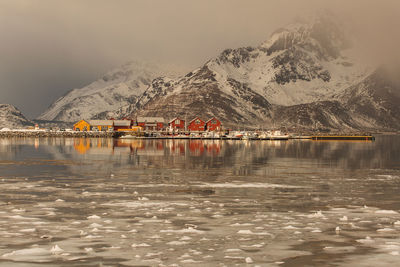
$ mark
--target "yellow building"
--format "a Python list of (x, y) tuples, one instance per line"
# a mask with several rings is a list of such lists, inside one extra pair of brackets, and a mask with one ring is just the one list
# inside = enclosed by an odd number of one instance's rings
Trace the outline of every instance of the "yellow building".
[(114, 121), (112, 120), (90, 120), (89, 122), (90, 126), (90, 130), (95, 131), (108, 131), (113, 130)]
[(131, 132), (143, 132), (143, 128), (140, 126), (132, 126), (131, 128), (123, 129), (118, 129), (115, 131)]
[(80, 120), (80, 121), (75, 124), (74, 123), (73, 129), (76, 131), (108, 131), (113, 130), (113, 121), (111, 120), (91, 120), (87, 121), (85, 120)]
[(87, 121), (83, 120), (80, 120), (80, 121), (74, 124), (73, 129), (75, 131), (89, 131), (91, 130), (90, 125)]

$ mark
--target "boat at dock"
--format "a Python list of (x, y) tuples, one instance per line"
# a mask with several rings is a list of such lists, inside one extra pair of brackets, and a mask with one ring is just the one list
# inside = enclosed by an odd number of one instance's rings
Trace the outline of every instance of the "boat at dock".
[(226, 139), (233, 140), (239, 140), (243, 138), (245, 134), (243, 131), (231, 131), (226, 137)]
[(258, 139), (263, 140), (288, 140), (290, 137), (291, 136), (287, 134), (283, 134), (281, 131), (278, 130), (274, 130), (276, 131), (269, 131), (261, 133), (258, 137)]
[(127, 135), (123, 135), (117, 138), (122, 139), (139, 139), (144, 137), (140, 137), (136, 135), (132, 135), (128, 134)]

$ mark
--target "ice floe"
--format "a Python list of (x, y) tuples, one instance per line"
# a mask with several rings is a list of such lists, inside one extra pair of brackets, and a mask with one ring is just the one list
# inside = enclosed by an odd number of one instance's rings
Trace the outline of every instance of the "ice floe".
[(63, 249), (62, 250), (57, 244), (53, 246), (50, 251), (51, 251), (51, 253), (55, 254), (59, 254), (65, 251)]
[(380, 214), (397, 214), (399, 213), (393, 210), (378, 210), (376, 211), (375, 212), (375, 213)]
[(199, 230), (192, 228), (186, 228), (188, 229), (172, 230), (160, 230), (161, 233), (176, 233), (183, 234), (187, 233), (198, 234), (204, 234), (205, 232), (201, 230)]
[(245, 235), (255, 235), (270, 236), (274, 236), (270, 233), (266, 232), (254, 232), (250, 230), (240, 230), (236, 233), (238, 234)]
[(130, 246), (134, 248), (141, 247), (148, 247), (152, 246), (146, 243), (141, 243), (139, 244), (133, 244)]
[(245, 260), (246, 263), (249, 264), (254, 262), (252, 258), (250, 257), (246, 257)]
[[(195, 184), (192, 186), (197, 187), (201, 187), (220, 188), (302, 188), (299, 186), (283, 185), (279, 184), (259, 183), (204, 183), (202, 184)], [(235, 201), (240, 201), (240, 199), (235, 199)]]
[(90, 215), (92, 216), (88, 216), (87, 219), (91, 220), (92, 219), (101, 219), (101, 217), (96, 215)]

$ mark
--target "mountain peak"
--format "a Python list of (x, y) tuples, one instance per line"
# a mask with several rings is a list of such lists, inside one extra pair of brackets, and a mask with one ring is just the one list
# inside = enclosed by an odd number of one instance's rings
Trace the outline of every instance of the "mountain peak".
[(308, 51), (317, 50), (319, 53), (319, 57), (330, 59), (339, 57), (341, 50), (350, 47), (350, 42), (343, 29), (343, 27), (339, 26), (338, 19), (334, 17), (331, 13), (324, 12), (306, 19), (297, 19), (296, 22), (289, 24), (273, 32), (268, 40), (261, 44), (260, 48), (266, 51), (270, 55), (275, 52), (293, 48), (300, 48)]
[(112, 112), (117, 112), (120, 108), (133, 104), (151, 83), (153, 79), (162, 76), (176, 76), (178, 72), (173, 67), (169, 68), (163, 65), (139, 61), (130, 61), (104, 74), (101, 78), (82, 88), (72, 90), (55, 102), (42, 114), (38, 118), (44, 120), (71, 121), (75, 121), (80, 119), (103, 118), (110, 116), (117, 116)]
[(0, 104), (0, 129), (5, 128), (21, 128), (25, 126), (33, 125), (33, 123), (27, 119), (25, 117), (15, 106), (8, 104)]

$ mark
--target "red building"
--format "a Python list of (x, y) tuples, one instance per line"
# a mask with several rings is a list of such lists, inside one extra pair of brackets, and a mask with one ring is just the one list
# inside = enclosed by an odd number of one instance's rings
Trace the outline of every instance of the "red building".
[(169, 127), (174, 130), (185, 130), (185, 120), (182, 120), (178, 118), (176, 118), (172, 119), (169, 123)]
[(205, 131), (205, 127), (206, 123), (198, 117), (195, 118), (189, 122), (188, 126), (188, 130), (191, 131)]
[(212, 118), (206, 122), (206, 129), (209, 131), (217, 131), (221, 130), (221, 122), (217, 119), (214, 117)]
[(132, 122), (133, 121), (124, 119), (125, 120), (113, 120), (113, 127), (114, 131), (119, 131), (124, 130), (131, 129), (132, 123)]
[(159, 131), (163, 130), (164, 126), (164, 118), (158, 117), (138, 117), (137, 120), (137, 125), (142, 127), (144, 130)]

